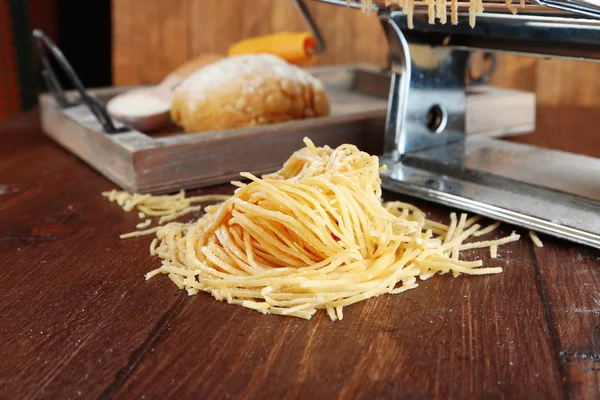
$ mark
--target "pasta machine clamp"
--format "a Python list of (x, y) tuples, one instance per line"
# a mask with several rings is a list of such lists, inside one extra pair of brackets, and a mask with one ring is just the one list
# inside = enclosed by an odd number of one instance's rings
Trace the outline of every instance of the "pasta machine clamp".
[[(486, 2), (485, 12), (477, 16), (475, 27), (469, 26), (468, 3), (459, 3), (458, 24), (429, 24), (426, 2), (415, 2), (414, 20), (389, 1), (370, 0), (381, 22), (389, 43), (391, 78), (382, 161), (388, 168), (381, 173), (383, 187), (388, 190), (432, 201), (582, 244), (600, 248), (600, 159), (492, 138), (472, 137), (465, 134), (466, 79), (470, 55), (474, 50), (593, 61), (600, 61), (600, 2), (579, 0), (563, 1), (530, 1), (514, 15), (504, 9), (504, 2)], [(365, 9), (359, 0), (318, 0), (326, 3)]]

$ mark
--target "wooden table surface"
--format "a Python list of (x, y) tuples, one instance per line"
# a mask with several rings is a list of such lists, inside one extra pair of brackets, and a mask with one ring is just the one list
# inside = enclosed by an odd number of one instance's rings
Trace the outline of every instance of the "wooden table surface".
[[(377, 297), (344, 309), (344, 320), (333, 323), (322, 311), (309, 321), (289, 317), (267, 316), (248, 309), (219, 302), (206, 293), (189, 297), (162, 275), (145, 282), (144, 274), (157, 266), (159, 261), (148, 254), (149, 237), (121, 241), (117, 235), (132, 230), (138, 221), (134, 213), (128, 214), (99, 195), (114, 185), (42, 134), (36, 112), (0, 124), (0, 399), (59, 398), (363, 398), (450, 398), (571, 399), (600, 398), (600, 251), (544, 236), (544, 248), (534, 248), (523, 230), (522, 241), (501, 247), (498, 258), (492, 261), (485, 250), (477, 253), (488, 266), (503, 266), (503, 274), (478, 277), (437, 276), (420, 284), (419, 288), (398, 295)], [(599, 109), (539, 109), (537, 133), (516, 139), (600, 157), (600, 139), (596, 127)], [(447, 220), (449, 209), (408, 199), (432, 213), (432, 218)], [(232, 193), (230, 186), (204, 189), (201, 193)], [(500, 233), (509, 234), (515, 227), (504, 226)]]

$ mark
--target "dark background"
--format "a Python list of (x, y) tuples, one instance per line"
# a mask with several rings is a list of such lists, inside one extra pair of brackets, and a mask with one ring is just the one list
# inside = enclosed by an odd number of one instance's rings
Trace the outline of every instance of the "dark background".
[[(94, 87), (110, 86), (112, 82), (111, 19), (111, 0), (29, 0), (32, 28), (42, 29), (57, 45), (62, 51), (74, 69), (85, 86), (89, 88)], [(57, 64), (52, 62), (65, 89), (74, 88)], [(41, 81), (38, 66), (37, 70), (38, 88), (42, 89), (43, 85)]]

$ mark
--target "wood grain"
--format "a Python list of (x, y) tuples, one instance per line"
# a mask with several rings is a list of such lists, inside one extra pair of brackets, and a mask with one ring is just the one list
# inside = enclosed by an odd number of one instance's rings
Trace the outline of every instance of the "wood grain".
[[(334, 147), (344, 143), (352, 143), (372, 154), (381, 155), (383, 150), (383, 138), (390, 76), (376, 68), (349, 67), (312, 68), (312, 72), (324, 83), (331, 105), (331, 115), (323, 118), (301, 120), (221, 131), (187, 134), (173, 124), (163, 131), (148, 134), (137, 131), (107, 135), (86, 106), (82, 105), (63, 110), (51, 95), (45, 94), (40, 97), (41, 124), (45, 133), (55, 141), (72, 152), (124, 190), (141, 193), (157, 193), (222, 184), (238, 178), (240, 170), (258, 175), (276, 171), (305, 137), (309, 137), (318, 145), (327, 144)], [(532, 131), (535, 124), (535, 100), (530, 93), (479, 86), (468, 89), (466, 109), (466, 131), (468, 135), (494, 137)], [(103, 102), (123, 92), (122, 88), (109, 87), (92, 92)], [(493, 110), (504, 108), (513, 118), (507, 119)], [(76, 94), (71, 92), (66, 95), (71, 97)]]
[(574, 105), (578, 104), (596, 106), (600, 105), (600, 96), (598, 96), (600, 88), (600, 68), (600, 64), (577, 61), (551, 60), (538, 60), (538, 72), (536, 77), (537, 91), (543, 100), (545, 104), (554, 105)]
[[(600, 398), (600, 298), (600, 252), (542, 235), (543, 248), (532, 248), (536, 261), (535, 267), (539, 275), (538, 286), (541, 297), (547, 305), (546, 318), (551, 329), (550, 334), (557, 347), (561, 349), (558, 355), (559, 368), (568, 391), (574, 399)], [(549, 108), (544, 122), (555, 129), (542, 130), (523, 138), (528, 142), (555, 149), (571, 151), (594, 157), (600, 157), (600, 140), (597, 135), (586, 134), (590, 122), (597, 112), (593, 108), (576, 110), (564, 108)], [(564, 118), (569, 114), (573, 115), (577, 114), (578, 118)], [(565, 135), (571, 135), (571, 140), (565, 140)]]
[[(135, 192), (154, 193), (193, 188), (225, 183), (238, 178), (241, 171), (259, 174), (276, 171), (307, 135), (318, 145), (338, 146), (343, 143), (355, 143), (371, 153), (379, 154), (382, 146), (382, 135), (373, 136), (374, 132), (383, 132), (387, 105), (385, 85), (379, 98), (362, 93), (354, 76), (371, 73), (363, 69), (358, 72), (354, 69), (326, 68), (314, 72), (326, 86), (331, 105), (331, 115), (321, 118), (312, 118), (276, 124), (196, 134), (186, 134), (179, 129), (171, 134), (146, 134), (136, 130), (108, 136), (84, 104), (63, 111), (50, 95), (40, 95), (42, 128), (48, 136), (84, 160), (91, 166), (125, 190)], [(106, 88), (94, 92), (103, 101), (122, 92), (120, 88)]]
[[(582, 107), (563, 106), (559, 107), (543, 107), (544, 113), (542, 117), (538, 117), (537, 122), (542, 125), (537, 127), (536, 131), (529, 135), (518, 136), (510, 139), (521, 143), (531, 144), (550, 149), (561, 150), (594, 157), (600, 157), (600, 135), (596, 134), (596, 130), (593, 121), (596, 121), (598, 117), (598, 110), (594, 107)], [(540, 113), (542, 109), (538, 107)]]
[[(115, 186), (78, 159), (42, 135), (37, 113), (29, 113), (0, 124), (0, 273), (0, 398), (314, 398), (473, 398), (581, 399), (598, 397), (600, 251), (543, 236), (545, 248), (533, 248), (524, 231), (522, 241), (500, 248), (498, 259), (490, 260), (485, 252), (474, 251), (466, 257), (481, 257), (487, 265), (504, 267), (503, 274), (479, 277), (435, 277), (421, 283), (419, 288), (394, 296), (382, 296), (345, 308), (344, 320), (333, 323), (322, 312), (309, 321), (277, 316), (264, 316), (254, 311), (222, 303), (205, 294), (188, 297), (163, 276), (144, 281), (144, 273), (156, 267), (159, 260), (148, 255), (149, 237), (122, 241), (117, 236), (132, 229), (139, 219), (99, 196)], [(585, 122), (594, 110), (539, 108), (538, 129), (527, 141), (555, 140), (565, 126), (572, 125), (570, 147), (600, 156), (600, 146), (585, 140), (594, 133), (594, 126)], [(448, 209), (403, 198), (420, 206), (435, 220), (447, 221)], [(231, 186), (205, 188), (201, 193), (232, 193)], [(504, 226), (499, 234), (509, 234), (514, 227)], [(400, 198), (386, 192), (386, 199)]]
[(171, 71), (193, 57), (190, 53), (190, 45), (189, 26), (192, 9), (186, 0), (177, 0), (165, 2), (161, 1), (140, 2), (128, 0), (114, 0), (112, 4), (113, 48), (113, 85), (118, 86), (134, 84), (158, 83)]
[[(543, 308), (535, 287), (533, 264), (528, 246), (514, 245), (502, 251), (502, 258), (491, 262), (485, 254), (482, 258), (491, 266), (505, 266), (506, 273), (481, 279), (441, 277), (424, 282), (419, 288), (398, 296), (379, 297), (347, 308), (342, 322), (332, 323), (324, 313), (318, 314), (310, 323), (260, 314), (215, 302), (207, 296), (197, 296), (189, 300), (171, 324), (180, 328), (170, 334), (137, 370), (119, 393), (124, 397), (139, 397), (153, 393), (172, 398), (187, 398), (194, 396), (206, 398), (306, 398), (318, 392), (317, 398), (388, 398), (395, 394), (405, 398), (482, 398), (486, 397), (560, 398), (561, 384), (543, 315)], [(173, 359), (190, 367), (173, 377), (170, 386), (158, 377), (168, 372)], [(198, 323), (212, 335), (199, 336)], [(518, 265), (507, 265), (507, 256), (519, 261)], [(527, 327), (521, 327), (524, 316), (528, 320)], [(165, 287), (171, 286), (167, 280), (162, 280)], [(447, 210), (436, 210), (440, 215)]]
[(560, 369), (569, 391), (576, 399), (596, 398), (600, 397), (600, 309), (600, 269), (597, 267), (600, 259), (597, 252), (591, 252), (586, 248), (581, 248), (556, 241), (548, 237), (542, 237), (545, 248), (535, 249), (535, 256), (537, 260), (540, 277), (539, 285), (542, 295), (549, 306), (547, 318), (554, 327), (552, 332), (553, 338), (561, 349), (559, 355)]
[[(113, 0), (113, 64), (114, 85), (136, 85), (142, 83), (158, 82), (177, 65), (202, 54), (215, 52), (225, 54), (229, 46), (239, 40), (255, 35), (261, 35), (283, 31), (306, 31), (306, 26), (291, 1), (277, 0), (244, 1), (240, 0), (174, 0), (167, 2), (156, 0), (145, 1), (143, 8), (134, 0)], [(498, 54), (499, 65), (491, 83), (496, 86), (536, 92), (539, 104), (558, 105), (600, 105), (600, 98), (597, 94), (600, 87), (600, 64), (559, 60), (546, 60), (532, 57)], [(327, 51), (316, 59), (316, 65), (341, 64), (363, 62), (384, 66), (388, 64), (388, 46), (379, 22), (375, 16), (367, 16), (356, 10), (309, 1), (309, 6), (327, 42)]]
[[(141, 11), (138, 3), (133, 0), (113, 0), (113, 65), (114, 85), (136, 85), (141, 83), (158, 82), (179, 63), (205, 53), (215, 53), (226, 54), (228, 47), (236, 41), (255, 35), (261, 35), (283, 31), (306, 31), (307, 27), (291, 1), (267, 0), (249, 1), (233, 0), (174, 0), (166, 3), (152, 0)], [(363, 62), (385, 65), (387, 57), (387, 46), (378, 20), (374, 16), (368, 17), (353, 10), (309, 1), (309, 6), (323, 32), (328, 48), (327, 52), (318, 58), (317, 65)], [(373, 46), (374, 41), (384, 45)]]
[[(183, 297), (173, 289), (165, 296), (155, 296), (156, 283), (144, 283), (146, 246), (122, 243), (117, 234), (130, 230), (135, 221), (135, 216), (125, 216), (114, 208), (101, 208), (105, 203), (99, 192), (112, 188), (111, 184), (57, 145), (40, 135), (37, 114), (30, 114), (2, 126), (0, 136), (5, 144), (0, 151), (0, 266), (3, 278), (0, 305), (0, 336), (4, 342), (0, 350), (0, 398), (91, 398), (115, 379), (115, 373), (127, 365), (135, 349), (142, 347), (148, 338), (164, 327), (163, 316), (175, 310)], [(160, 313), (146, 314), (152, 308), (161, 309)], [(108, 233), (106, 240), (101, 243), (97, 239)]]

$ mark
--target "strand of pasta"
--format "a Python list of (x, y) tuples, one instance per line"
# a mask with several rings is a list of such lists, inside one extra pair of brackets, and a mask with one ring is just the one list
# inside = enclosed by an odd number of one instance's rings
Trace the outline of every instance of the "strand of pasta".
[[(171, 195), (157, 195), (133, 193), (113, 189), (109, 192), (101, 192), (102, 196), (107, 198), (110, 202), (116, 202), (124, 211), (129, 212), (135, 209), (139, 210), (138, 217), (146, 220), (136, 225), (137, 229), (147, 228), (152, 224), (152, 219), (145, 219), (147, 216), (160, 217), (157, 224), (161, 225), (167, 222), (173, 221), (185, 215), (201, 210), (201, 206), (191, 206), (195, 203), (214, 201), (222, 201), (227, 200), (230, 196), (212, 194), (208, 195), (189, 197), (185, 198), (185, 191), (181, 189), (178, 193)], [(129, 238), (152, 234), (158, 231), (158, 226), (141, 231), (137, 231), (126, 233), (119, 236), (122, 238)]]
[[(436, 17), (443, 24), (447, 23), (447, 0), (423, 0), (427, 7), (428, 23), (434, 25)], [(469, 24), (475, 28), (477, 15), (484, 13), (484, 0), (469, 0)], [(413, 19), (415, 4), (414, 0), (396, 0), (397, 4), (407, 16), (408, 26), (410, 30), (414, 27)], [(451, 22), (454, 26), (458, 24), (458, 0), (451, 0), (450, 5)], [(361, 0), (361, 8), (362, 12), (368, 15), (372, 15), (373, 5), (373, 0)], [(517, 9), (513, 4), (512, 0), (505, 0), (505, 7), (513, 14), (517, 14)], [(525, 0), (519, 0), (520, 8), (525, 8)], [(385, 6), (390, 6), (394, 2), (391, 0), (385, 0)], [(352, 4), (352, 0), (347, 0), (348, 5)]]
[[(383, 294), (396, 294), (417, 287), (416, 277), (422, 280), (452, 271), (455, 278), (461, 274), (478, 275), (500, 273), (502, 268), (483, 268), (482, 261), (460, 261), (460, 250), (490, 246), (491, 250), (518, 239), (518, 235), (491, 241), (463, 243), (477, 233), (485, 231), (477, 223), (479, 216), (469, 218), (463, 213), (458, 221), (453, 212), (449, 226), (428, 219), (419, 208), (404, 202), (382, 203), (379, 158), (360, 151), (353, 145), (343, 145), (336, 148), (316, 147), (309, 139), (305, 139), (305, 147), (294, 153), (278, 172), (260, 177), (247, 173), (241, 173), (250, 183), (237, 182), (233, 196), (199, 196), (186, 198), (183, 192), (168, 196), (152, 196), (113, 191), (104, 194), (109, 200), (117, 202), (126, 212), (137, 209), (150, 216), (160, 216), (159, 226), (123, 235), (129, 237), (155, 233), (149, 253), (161, 259), (161, 265), (146, 274), (146, 280), (163, 273), (181, 289), (193, 295), (203, 290), (217, 299), (265, 313), (311, 318), (318, 309), (325, 309), (332, 320), (343, 319), (343, 307)], [(196, 221), (188, 223), (174, 222), (178, 218), (200, 209), (192, 204), (210, 200), (221, 202), (204, 208), (205, 214)]]

